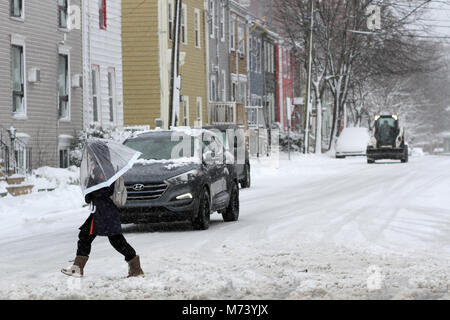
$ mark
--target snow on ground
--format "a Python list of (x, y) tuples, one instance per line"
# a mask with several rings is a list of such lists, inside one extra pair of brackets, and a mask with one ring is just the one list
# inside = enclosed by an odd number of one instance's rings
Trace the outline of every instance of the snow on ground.
[(364, 158), (338, 160), (325, 156), (295, 156), (292, 161), (281, 160), (278, 170), (264, 161), (252, 161), (252, 187), (241, 191), (240, 220), (234, 223), (223, 223), (219, 215), (213, 214), (210, 230), (194, 232), (187, 223), (124, 226), (126, 237), (139, 253), (146, 277), (142, 279), (126, 279), (127, 265), (103, 237), (96, 239), (83, 279), (66, 278), (59, 271), (75, 253), (78, 228), (88, 215), (88, 209), (84, 207), (79, 187), (67, 185), (48, 193), (36, 193), (18, 198), (0, 198), (0, 299), (300, 299), (449, 299), (450, 269), (450, 202), (449, 157), (413, 157), (408, 165), (387, 161), (368, 166)]

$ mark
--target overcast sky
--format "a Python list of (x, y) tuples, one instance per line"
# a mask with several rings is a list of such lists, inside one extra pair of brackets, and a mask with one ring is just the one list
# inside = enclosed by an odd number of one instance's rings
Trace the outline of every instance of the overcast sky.
[[(430, 7), (424, 19), (427, 19), (422, 22), (428, 25), (433, 27), (431, 32), (433, 36), (445, 36), (450, 37), (450, 0), (445, 1), (443, 0), (433, 0), (429, 7)], [(446, 40), (450, 43), (450, 38)]]

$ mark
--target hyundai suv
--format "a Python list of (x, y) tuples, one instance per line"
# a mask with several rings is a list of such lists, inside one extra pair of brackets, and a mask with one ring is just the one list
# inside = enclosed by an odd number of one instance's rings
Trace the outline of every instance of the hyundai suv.
[(217, 211), (222, 215), (224, 221), (237, 221), (239, 216), (239, 194), (238, 181), (233, 164), (234, 160), (232, 155), (226, 151), (218, 136), (211, 131), (198, 129), (187, 129), (171, 131), (150, 131), (124, 141), (125, 145), (142, 153), (140, 158), (124, 176), (125, 185), (127, 189), (127, 202), (123, 207), (119, 207), (121, 222), (125, 224), (134, 223), (190, 221), (196, 230), (205, 230), (209, 228), (210, 220), (210, 214)]

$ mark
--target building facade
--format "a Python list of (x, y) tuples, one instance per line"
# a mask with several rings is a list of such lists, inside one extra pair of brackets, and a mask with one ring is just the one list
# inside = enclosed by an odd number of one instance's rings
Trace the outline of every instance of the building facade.
[(103, 127), (119, 127), (123, 126), (123, 103), (122, 58), (122, 25), (121, 21), (122, 11), (121, 4), (122, 0), (101, 0), (99, 1), (83, 1), (83, 52), (84, 86), (84, 127), (91, 125), (95, 125)]
[(0, 136), (3, 144), (10, 143), (10, 128), (15, 129), (14, 152), (14, 163), (11, 163), (17, 172), (24, 172), (30, 169), (45, 165), (65, 167), (69, 166), (69, 149), (77, 131), (82, 130), (82, 30), (70, 24), (69, 6), (81, 6), (81, 0), (40, 1), (36, 0), (2, 0), (0, 4), (0, 72)]
[[(149, 125), (154, 128), (156, 119), (162, 119), (164, 128), (169, 128), (171, 123), (169, 114), (171, 79), (171, 64), (175, 10), (173, 0), (142, 1), (138, 0), (122, 0), (122, 38), (123, 60), (124, 102), (124, 125)], [(180, 45), (179, 64), (181, 79), (181, 101), (177, 125), (184, 125), (193, 126), (200, 122), (207, 123), (207, 90), (208, 86), (207, 67), (206, 18), (207, 3), (202, 0), (183, 0), (182, 5), (180, 27)]]

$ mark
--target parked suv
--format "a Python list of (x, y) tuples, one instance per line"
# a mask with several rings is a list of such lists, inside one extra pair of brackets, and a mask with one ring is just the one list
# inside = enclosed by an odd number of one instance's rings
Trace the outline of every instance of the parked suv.
[(244, 128), (236, 125), (217, 125), (213, 126), (206, 126), (203, 128), (209, 130), (221, 135), (223, 143), (228, 151), (232, 153), (234, 160), (235, 169), (241, 188), (250, 188), (251, 184), (251, 170), (249, 158), (249, 149), (245, 134)]
[(174, 131), (152, 131), (127, 140), (123, 144), (142, 153), (141, 157), (133, 167), (124, 176), (125, 183), (128, 195), (126, 204), (119, 208), (122, 223), (161, 222), (190, 221), (196, 230), (207, 230), (210, 223), (210, 214), (217, 211), (222, 215), (224, 221), (237, 221), (239, 216), (239, 192), (237, 176), (234, 170), (232, 155), (226, 151), (218, 136), (208, 130), (192, 129)]

